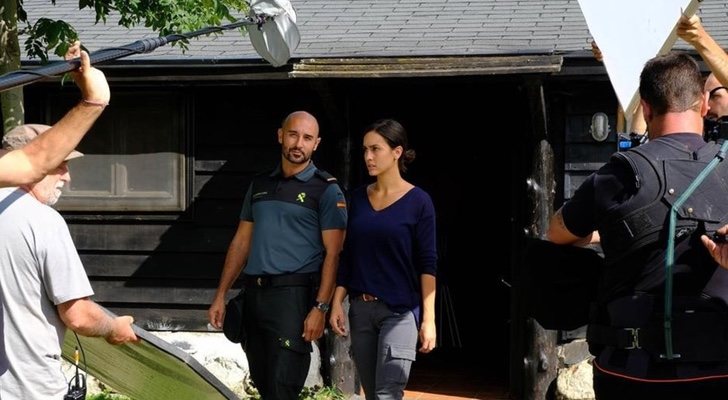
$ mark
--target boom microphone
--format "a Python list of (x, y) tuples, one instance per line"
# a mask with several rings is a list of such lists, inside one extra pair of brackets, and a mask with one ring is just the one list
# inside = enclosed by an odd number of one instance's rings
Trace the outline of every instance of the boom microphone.
[[(248, 30), (249, 36), (253, 46), (259, 55), (275, 67), (284, 65), (290, 57), (291, 51), (296, 49), (301, 39), (296, 24), (296, 15), (288, 0), (252, 0), (249, 16), (239, 21), (222, 26), (208, 27), (192, 32), (150, 38), (139, 40), (124, 46), (99, 50), (90, 54), (91, 64), (96, 64), (136, 54), (149, 53), (162, 46), (180, 40), (244, 27)], [(13, 71), (0, 76), (0, 91), (28, 84), (49, 77), (66, 73), (77, 69), (80, 65), (80, 59), (76, 59), (57, 62), (38, 68)]]

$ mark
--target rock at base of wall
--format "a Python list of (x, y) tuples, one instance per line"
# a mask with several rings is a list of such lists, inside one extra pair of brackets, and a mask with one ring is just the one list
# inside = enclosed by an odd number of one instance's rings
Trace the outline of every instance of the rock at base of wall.
[(596, 398), (593, 389), (593, 381), (591, 360), (585, 360), (566, 368), (559, 369), (556, 385), (556, 400), (592, 400)]

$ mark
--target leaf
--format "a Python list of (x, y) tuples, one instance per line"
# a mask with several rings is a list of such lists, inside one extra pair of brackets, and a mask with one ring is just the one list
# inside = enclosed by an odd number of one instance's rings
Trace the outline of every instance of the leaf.
[(46, 30), (46, 41), (48, 45), (48, 48), (52, 48), (56, 47), (59, 41), (60, 36), (62, 27), (58, 25), (55, 20), (47, 25)]
[(27, 14), (23, 7), (22, 6), (22, 2), (19, 2), (17, 9), (17, 18), (19, 22), (27, 22)]

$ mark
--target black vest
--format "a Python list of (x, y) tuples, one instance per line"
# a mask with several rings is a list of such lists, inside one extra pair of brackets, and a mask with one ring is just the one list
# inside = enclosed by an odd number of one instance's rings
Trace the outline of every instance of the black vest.
[[(636, 192), (633, 197), (608, 212), (598, 228), (607, 265), (618, 264), (647, 246), (657, 244), (666, 247), (670, 209), (680, 196), (715, 156), (720, 148), (716, 143), (707, 143), (696, 152), (692, 152), (670, 141), (656, 140), (626, 152), (615, 153), (611, 159), (625, 164), (633, 174)], [(713, 232), (728, 221), (728, 163), (720, 162), (678, 210), (675, 235), (676, 243), (692, 238), (695, 243), (702, 247), (698, 239), (700, 234)], [(695, 245), (688, 245), (676, 249), (675, 259)]]
[[(598, 228), (606, 261), (601, 287), (602, 296), (590, 319), (587, 336), (592, 354), (599, 354), (604, 345), (620, 349), (643, 349), (656, 358), (665, 351), (663, 323), (663, 297), (664, 269), (671, 207), (718, 153), (720, 146), (709, 142), (693, 153), (672, 140), (656, 140), (628, 151), (615, 154), (611, 160), (624, 163), (632, 174), (636, 191), (634, 196), (608, 212)], [(701, 292), (717, 267), (700, 240), (700, 234), (710, 234), (728, 221), (728, 163), (720, 161), (678, 210), (675, 234), (675, 251), (673, 317), (673, 339), (675, 348), (684, 361), (728, 361), (728, 316), (724, 303), (704, 296)]]

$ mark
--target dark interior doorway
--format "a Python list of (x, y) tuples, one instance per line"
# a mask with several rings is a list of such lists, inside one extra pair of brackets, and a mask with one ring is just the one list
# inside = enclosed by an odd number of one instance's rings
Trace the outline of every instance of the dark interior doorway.
[[(528, 161), (518, 159), (519, 136), (529, 127), (527, 100), (519, 89), (519, 80), (506, 77), (461, 77), (430, 79), (376, 80), (353, 84), (348, 89), (350, 101), (352, 138), (352, 187), (371, 181), (363, 167), (361, 141), (364, 127), (377, 119), (388, 117), (396, 119), (408, 130), (411, 147), (418, 153), (405, 178), (429, 192), (435, 204), (437, 216), (439, 265), (437, 310), (438, 322), (438, 349), (428, 355), (419, 355), (414, 367), (411, 383), (438, 371), (442, 374), (470, 371), (481, 377), (484, 383), (496, 381), (508, 386), (510, 295), (508, 286), (513, 238), (514, 204), (521, 202), (513, 197), (523, 184), (512, 166)], [(496, 126), (509, 126), (505, 131)]]

